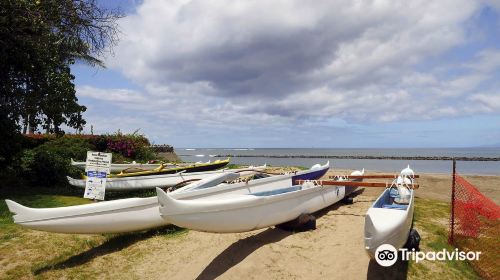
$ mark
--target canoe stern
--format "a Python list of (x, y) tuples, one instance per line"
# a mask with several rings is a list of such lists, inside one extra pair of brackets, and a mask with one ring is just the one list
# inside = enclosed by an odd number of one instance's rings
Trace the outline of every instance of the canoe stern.
[(413, 215), (413, 198), (411, 202), (407, 207), (406, 210), (395, 209), (377, 208), (373, 207), (368, 210), (365, 216), (364, 237), (365, 248), (369, 256), (373, 259), (376, 249), (383, 244), (389, 244), (398, 249), (402, 248), (406, 242), (412, 225)]

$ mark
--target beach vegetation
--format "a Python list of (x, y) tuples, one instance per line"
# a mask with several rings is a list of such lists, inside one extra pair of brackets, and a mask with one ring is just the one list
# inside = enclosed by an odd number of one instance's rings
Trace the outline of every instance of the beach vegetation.
[(0, 187), (17, 186), (21, 185), (37, 187), (68, 188), (66, 176), (78, 178), (83, 174), (82, 170), (70, 164), (71, 159), (78, 161), (86, 161), (87, 151), (99, 151), (112, 153), (113, 162), (121, 163), (134, 161), (143, 162), (162, 158), (151, 150), (149, 140), (143, 135), (136, 132), (131, 134), (124, 134), (119, 131), (115, 133), (102, 135), (83, 135), (79, 134), (53, 135), (35, 135), (21, 136), (21, 149), (13, 158), (12, 163), (0, 170), (0, 177), (5, 179)]
[(51, 189), (41, 189), (43, 194), (38, 194), (28, 191), (19, 191), (14, 194), (0, 194), (0, 256), (0, 264), (3, 268), (0, 272), (0, 279), (60, 278), (62, 269), (66, 278), (94, 278), (98, 275), (105, 275), (105, 266), (99, 271), (93, 271), (87, 264), (99, 257), (122, 251), (127, 251), (122, 260), (131, 265), (135, 259), (148, 252), (133, 247), (133, 245), (144, 240), (154, 238), (174, 238), (182, 236), (187, 230), (172, 226), (167, 226), (139, 232), (116, 234), (98, 234), (94, 235), (60, 234), (40, 232), (26, 229), (13, 223), (12, 215), (5, 204), (4, 199), (12, 199), (27, 206), (38, 208), (67, 206), (91, 203), (88, 199), (72, 196), (55, 194)]
[[(456, 249), (448, 243), (448, 220), (450, 216), (450, 204), (439, 200), (420, 198), (416, 198), (414, 214), (414, 227), (418, 230), (422, 237), (420, 245), (420, 249), (425, 252), (433, 251), (436, 252), (444, 250), (452, 252)], [(418, 262), (409, 262), (409, 266), (408, 273), (410, 277), (420, 279), (424, 278), (463, 279), (481, 279), (474, 270), (471, 264), (467, 261), (456, 260), (440, 261), (428, 261)]]

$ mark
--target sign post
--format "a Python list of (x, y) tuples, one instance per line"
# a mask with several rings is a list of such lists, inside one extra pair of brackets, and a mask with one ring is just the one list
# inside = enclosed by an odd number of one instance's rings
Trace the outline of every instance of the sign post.
[(87, 175), (86, 182), (86, 186), (84, 196), (84, 198), (99, 200), (104, 200), (105, 192), (106, 177), (110, 172), (112, 153), (107, 153), (88, 151), (87, 153), (86, 166), (85, 170)]

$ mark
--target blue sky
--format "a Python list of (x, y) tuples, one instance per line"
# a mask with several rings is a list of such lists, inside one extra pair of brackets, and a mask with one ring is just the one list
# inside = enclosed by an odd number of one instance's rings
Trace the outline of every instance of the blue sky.
[(168, 1), (146, 0), (102, 2), (108, 7), (119, 7), (128, 15), (120, 21), (120, 42), (113, 49), (114, 54), (103, 57), (108, 68), (98, 69), (83, 65), (73, 66), (80, 103), (87, 106), (85, 131), (89, 132), (91, 124), (95, 133), (110, 133), (118, 130), (132, 132), (138, 129), (156, 143), (167, 143), (179, 147), (464, 147), (500, 144), (500, 3), (493, 1), (452, 0), (430, 1), (411, 0), (395, 4), (391, 1), (324, 1), (306, 4), (301, 1)]

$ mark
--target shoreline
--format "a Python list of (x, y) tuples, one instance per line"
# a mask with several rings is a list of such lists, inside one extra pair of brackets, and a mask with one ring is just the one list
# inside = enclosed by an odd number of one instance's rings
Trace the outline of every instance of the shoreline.
[[(313, 159), (354, 159), (377, 160), (413, 160), (432, 161), (436, 160), (441, 161), (450, 161), (454, 160), (459, 161), (500, 161), (500, 157), (461, 157), (439, 156), (358, 156), (336, 155), (252, 155), (230, 154), (224, 155), (215, 155), (210, 157), (219, 158), (285, 158), (297, 158), (304, 159), (308, 158)], [(179, 156), (192, 156), (194, 155), (179, 154)]]
[(264, 151), (246, 154), (245, 152), (226, 153), (219, 151), (215, 151), (210, 154), (206, 151), (197, 151), (192, 154), (179, 151), (178, 154), (183, 161), (192, 162), (214, 160), (230, 157), (233, 164), (261, 165), (265, 163), (272, 166), (300, 166), (308, 168), (314, 164), (326, 162), (329, 159), (332, 168), (353, 169), (360, 169), (388, 172), (393, 172), (409, 165), (415, 170), (419, 172), (451, 174), (453, 163), (453, 155), (456, 160), (457, 170), (460, 174), (475, 175), (496, 175), (500, 176), (500, 157), (496, 154), (462, 154), (458, 155), (448, 154), (438, 154), (435, 156), (431, 154), (380, 154), (345, 154), (333, 152), (322, 154), (316, 154), (303, 151), (296, 154), (289, 152), (278, 153), (274, 152), (270, 153)]
[[(457, 174), (462, 176), (471, 177), (494, 177), (499, 179), (499, 189), (500, 187), (500, 175), (492, 174), (469, 173), (457, 172), (457, 173)], [(448, 172), (414, 172), (422, 176), (449, 176), (449, 177), (451, 181), (452, 176), (452, 172)], [(384, 171), (368, 169), (365, 168), (365, 174), (367, 173), (382, 174), (392, 174), (396, 175), (400, 173), (397, 170), (393, 172), (389, 171)], [(334, 172), (339, 171), (339, 173), (342, 172), (351, 172), (355, 170), (356, 169), (338, 168), (330, 168), (330, 172), (332, 171)]]

